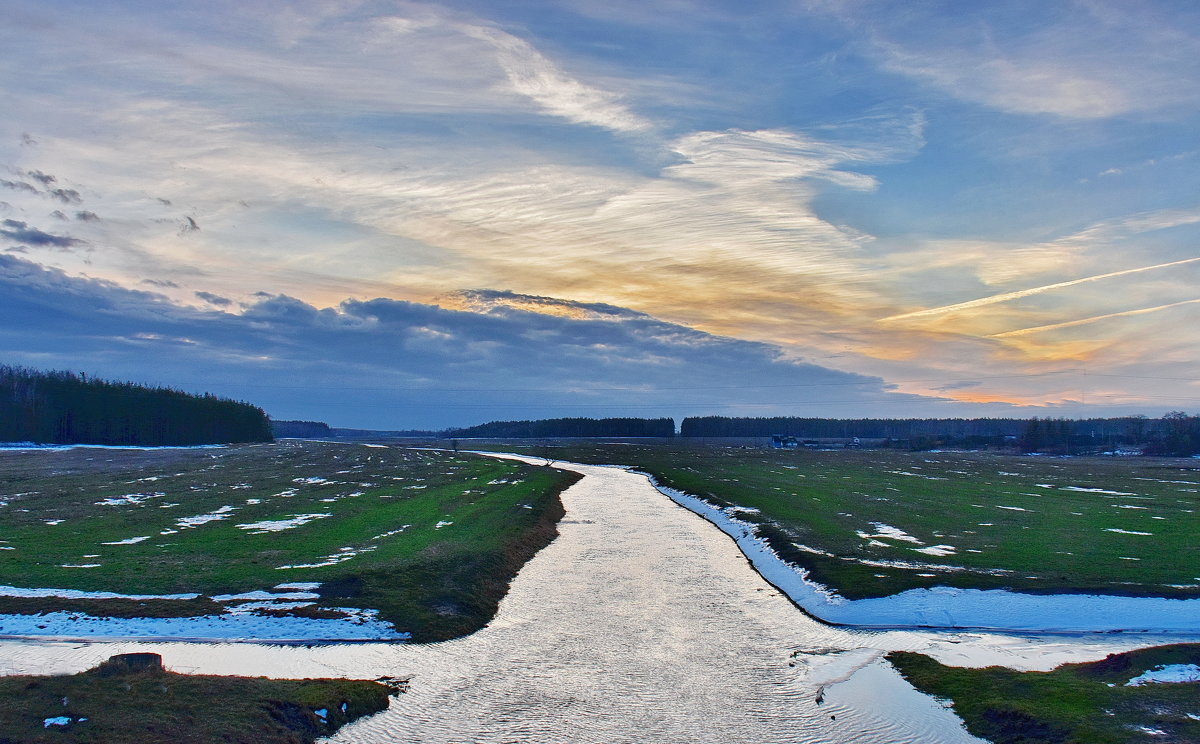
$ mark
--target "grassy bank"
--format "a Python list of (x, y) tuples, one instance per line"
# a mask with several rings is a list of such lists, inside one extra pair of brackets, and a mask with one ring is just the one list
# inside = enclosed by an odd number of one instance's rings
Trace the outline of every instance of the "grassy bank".
[(662, 483), (726, 506), (744, 507), (737, 517), (758, 524), (758, 529), (784, 557), (808, 569), (814, 579), (849, 598), (884, 596), (912, 588), (944, 585), (968, 588), (1009, 588), (1027, 592), (1079, 592), (1176, 597), (1200, 597), (1200, 549), (1193, 537), (1200, 528), (1200, 463), (1190, 460), (1019, 457), (979, 453), (915, 453), (886, 450), (796, 451), (704, 446), (693, 442), (671, 445), (534, 444), (494, 446), (565, 460), (626, 464), (651, 473)]
[(1128, 681), (1160, 665), (1200, 664), (1200, 644), (1159, 647), (1113, 655), (1099, 662), (1064, 665), (1049, 672), (1018, 672), (1000, 667), (965, 669), (945, 666), (921, 654), (895, 651), (886, 658), (920, 691), (952, 702), (955, 712), (964, 719), (970, 733), (998, 744), (1131, 744), (1137, 742), (1200, 742), (1200, 683), (1149, 684), (1141, 686), (1125, 686)]
[(0, 598), (0, 612), (27, 613), (60, 609), (117, 616), (178, 616), (206, 614), (250, 600), (210, 598), (256, 591), (270, 594), (253, 612), (333, 618), (344, 608), (372, 609), (417, 640), (438, 640), (468, 633), (486, 623), (519, 567), (553, 538), (562, 509), (557, 495), (578, 477), (571, 473), (472, 455), (372, 446), (303, 442), (210, 449), (141, 451), (88, 449), (0, 453), (0, 584), (146, 595), (200, 594), (189, 600)]
[(348, 680), (275, 680), (256, 678), (181, 675), (163, 671), (160, 667), (132, 670), (117, 658), (78, 675), (0, 677), (0, 742), (40, 743), (45, 742), (138, 742), (142, 744), (207, 744), (211, 742), (234, 742), (248, 744), (305, 744), (332, 733), (353, 720), (386, 709), (395, 688), (376, 682)]

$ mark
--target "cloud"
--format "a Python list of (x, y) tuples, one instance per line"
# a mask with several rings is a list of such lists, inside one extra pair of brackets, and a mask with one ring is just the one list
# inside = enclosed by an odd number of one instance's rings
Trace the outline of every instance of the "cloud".
[(96, 222), (101, 221), (101, 218), (94, 212), (86, 210), (75, 212), (75, 219), (79, 221), (92, 222)]
[(80, 194), (77, 190), (71, 189), (51, 189), (46, 192), (50, 197), (59, 201), (65, 204), (79, 204), (83, 201)]
[(592, 125), (620, 132), (640, 132), (653, 128), (650, 121), (634, 113), (612, 93), (584, 83), (566, 74), (525, 40), (494, 28), (465, 24), (458, 27), (468, 36), (485, 42), (495, 49), (497, 61), (505, 73), (513, 91), (528, 97), (537, 103), (548, 113), (578, 124)]
[(955, 97), (1005, 111), (1023, 114), (1046, 114), (1073, 119), (1096, 119), (1192, 105), (1200, 98), (1199, 71), (1200, 38), (1186, 29), (1195, 28), (1196, 14), (1165, 3), (1148, 1), (1134, 6), (1103, 1), (1053, 5), (1001, 4), (946, 5), (939, 3), (900, 6), (889, 2), (863, 1), (814, 3), (859, 33), (864, 50), (886, 70), (915, 79)]
[[(1128, 269), (1080, 278), (1016, 291), (997, 294), (960, 303), (894, 315), (880, 319), (880, 322), (886, 322), (939, 315), (970, 310), (989, 305), (1006, 302), (1085, 283), (1188, 264), (1200, 261), (1200, 257)], [(1008, 334), (994, 334), (994, 336), (1002, 336)]]
[(5, 219), (0, 224), (0, 235), (27, 245), (39, 247), (46, 246), (66, 249), (86, 244), (86, 241), (65, 236), (57, 236), (28, 226), (25, 222), (11, 219)]
[[(491, 310), (469, 311), (390, 299), (350, 300), (322, 309), (284, 295), (261, 296), (240, 314), (174, 304), (157, 294), (129, 290), (107, 282), (73, 277), (12, 256), (0, 256), (0, 312), (8, 321), (0, 331), (0, 352), (13, 361), (208, 390), (265, 404), (275, 416), (315, 418), (348, 425), (387, 427), (462, 425), (492, 418), (565, 415), (667, 415), (786, 412), (799, 405), (821, 406), (834, 390), (838, 400), (861, 401), (864, 407), (912, 401), (910, 397), (886, 392), (880, 380), (784, 359), (774, 346), (712, 335), (621, 308), (495, 291), (476, 291), (474, 299), (492, 304)], [(563, 315), (559, 307), (580, 311)]]
[(54, 183), (57, 180), (55, 176), (44, 173), (38, 170), (31, 170), (26, 172), (29, 177), (41, 183), (47, 187)]
[(220, 307), (227, 307), (233, 304), (233, 301), (225, 297), (204, 291), (195, 291), (194, 295), (208, 304)]
[(38, 189), (30, 184), (22, 181), (15, 181), (0, 179), (0, 186), (17, 191), (22, 191), (35, 194), (39, 193)]

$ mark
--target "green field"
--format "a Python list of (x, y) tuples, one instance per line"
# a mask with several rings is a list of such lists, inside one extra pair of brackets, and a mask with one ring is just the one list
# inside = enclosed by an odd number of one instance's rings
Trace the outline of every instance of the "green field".
[(32, 613), (56, 608), (119, 616), (201, 615), (221, 611), (213, 596), (271, 589), (279, 584), (321, 582), (317, 601), (300, 607), (262, 610), (316, 617), (337, 617), (337, 608), (371, 608), (419, 641), (441, 639), (469, 633), (485, 624), (521, 564), (552, 539), (562, 511), (557, 494), (578, 477), (561, 471), (472, 455), (360, 445), (285, 441), (277, 444), (148, 451), (92, 449), (0, 453), (0, 584), (146, 595), (200, 593), (198, 600), (65, 600), (0, 597), (0, 612)]
[(489, 448), (523, 451), (566, 461), (627, 464), (653, 474), (659, 482), (727, 507), (743, 507), (735, 516), (758, 524), (758, 530), (783, 557), (808, 569), (815, 580), (852, 599), (890, 595), (911, 588), (939, 585), (967, 588), (1010, 588), (1026, 592), (1079, 592), (1176, 597), (1200, 597), (1200, 461), (1139, 458), (1057, 458), (968, 453), (861, 450), (818, 451), (709, 446), (686, 442), (672, 445), (586, 444), (497, 444)]
[(1019, 672), (1001, 667), (970, 669), (945, 666), (925, 656), (907, 652), (892, 652), (887, 658), (917, 689), (950, 702), (973, 734), (999, 744), (1131, 744), (1138, 742), (1200, 742), (1200, 682), (1126, 686), (1131, 679), (1162, 665), (1200, 665), (1200, 645), (1184, 644), (1116, 654), (1098, 662), (1063, 665), (1049, 672)]
[(207, 744), (212, 741), (245, 744), (307, 744), (360, 717), (384, 710), (398, 687), (367, 681), (341, 680), (274, 680), (259, 678), (180, 675), (158, 669), (131, 670), (114, 658), (94, 669), (74, 675), (0, 677), (0, 742), (47, 743), (137, 742), (141, 744)]

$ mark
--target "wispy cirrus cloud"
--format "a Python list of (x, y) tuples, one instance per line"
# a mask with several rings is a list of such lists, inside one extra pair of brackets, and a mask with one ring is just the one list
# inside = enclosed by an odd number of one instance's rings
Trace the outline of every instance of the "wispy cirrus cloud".
[(902, 6), (870, 0), (827, 0), (811, 4), (837, 16), (860, 33), (864, 48), (886, 70), (923, 82), (957, 98), (1014, 113), (1049, 114), (1065, 118), (1096, 119), (1191, 105), (1200, 99), (1200, 38), (1193, 32), (1200, 15), (1184, 9), (1188, 22), (1178, 17), (1179, 6), (1153, 1), (1136, 5), (1099, 1), (1055, 5), (1050, 13), (1040, 13), (1038, 23), (1029, 23), (1028, 10), (1021, 3), (989, 4), (934, 3)]

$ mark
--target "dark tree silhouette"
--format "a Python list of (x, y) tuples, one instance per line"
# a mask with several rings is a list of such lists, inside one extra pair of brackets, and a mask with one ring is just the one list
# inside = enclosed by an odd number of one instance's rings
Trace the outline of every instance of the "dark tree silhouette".
[(272, 440), (268, 418), (263, 410), (250, 404), (206, 394), (197, 395), (162, 387), (153, 388), (133, 383), (101, 380), (65, 371), (38, 371), (18, 367), (0, 366), (0, 441), (23, 441), (52, 444), (163, 445), (189, 445)]

